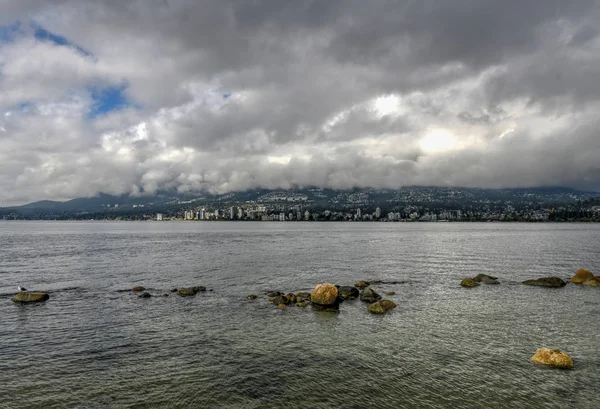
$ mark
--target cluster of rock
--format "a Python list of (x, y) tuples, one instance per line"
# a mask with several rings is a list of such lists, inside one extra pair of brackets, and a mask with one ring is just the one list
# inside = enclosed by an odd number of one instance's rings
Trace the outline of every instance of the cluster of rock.
[[(323, 311), (337, 311), (342, 302), (358, 298), (362, 301), (369, 303), (368, 310), (373, 313), (382, 314), (396, 307), (396, 304), (390, 300), (382, 300), (382, 297), (371, 288), (369, 282), (363, 281), (359, 281), (353, 286), (341, 286), (328, 283), (323, 283), (317, 284), (311, 293), (306, 292), (290, 293), (286, 294), (278, 291), (268, 293), (267, 296), (269, 301), (276, 305), (282, 310), (290, 306), (305, 307), (310, 305), (315, 309)], [(254, 300), (258, 298), (255, 294), (251, 294), (245, 297), (249, 300)], [(389, 296), (396, 293), (390, 292)]]
[[(187, 287), (178, 289), (176, 288), (170, 290), (170, 293), (176, 293), (180, 296), (184, 297), (187, 296), (193, 296), (200, 292), (205, 292), (207, 289), (203, 286), (195, 286), (193, 287)], [(138, 298), (149, 298), (153, 296), (146, 287), (142, 286), (137, 286), (130, 289), (121, 289), (116, 292), (124, 292), (139, 293)], [(169, 292), (161, 291), (158, 295), (165, 297), (170, 296)]]
[(576, 273), (571, 279), (571, 283), (579, 284), (596, 287), (600, 286), (600, 276), (594, 276), (590, 271), (580, 268)]
[(479, 274), (472, 278), (467, 278), (462, 280), (460, 284), (461, 286), (469, 288), (478, 286), (483, 283), (484, 284), (501, 284), (497, 281), (497, 277), (493, 277), (485, 274)]
[(571, 369), (575, 366), (572, 359), (568, 354), (557, 349), (543, 348), (539, 348), (533, 356), (532, 355), (531, 361), (535, 363), (563, 369)]

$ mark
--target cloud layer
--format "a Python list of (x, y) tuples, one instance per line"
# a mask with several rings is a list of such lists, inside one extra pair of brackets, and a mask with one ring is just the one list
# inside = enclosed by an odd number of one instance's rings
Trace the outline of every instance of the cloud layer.
[(224, 192), (258, 187), (273, 188), (313, 185), (336, 188), (429, 185), (491, 187), (564, 186), (600, 190), (600, 5), (596, 0), (541, 2), (537, 0), (369, 1), (209, 1), (25, 0), (0, 6), (0, 206), (42, 199), (66, 199), (103, 192), (112, 194), (150, 192), (164, 188)]

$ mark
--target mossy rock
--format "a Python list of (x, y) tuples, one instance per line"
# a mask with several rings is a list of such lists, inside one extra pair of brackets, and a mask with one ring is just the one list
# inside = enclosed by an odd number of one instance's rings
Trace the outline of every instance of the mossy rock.
[(280, 309), (284, 309), (286, 308), (286, 304), (279, 304), (276, 306)]
[(589, 286), (597, 287), (600, 286), (600, 276), (595, 276), (590, 279), (583, 282), (582, 285)]
[(45, 301), (49, 299), (49, 295), (47, 293), (39, 292), (28, 292), (30, 293), (23, 292), (19, 292), (12, 300), (13, 302), (18, 303), (32, 303), (41, 302)]
[(308, 301), (301, 301), (296, 303), (296, 306), (302, 308), (306, 307), (310, 304), (309, 303)]
[(479, 274), (473, 278), (474, 281), (485, 284), (501, 284), (497, 281), (497, 277), (490, 276), (485, 274)]
[(387, 296), (391, 296), (396, 295), (396, 292), (394, 291), (388, 291), (390, 292), (386, 292), (385, 295)]
[(257, 295), (253, 294), (249, 294), (251, 295), (247, 295), (246, 298), (248, 300), (253, 300), (257, 299)]
[(368, 311), (375, 314), (383, 314), (395, 308), (396, 308), (396, 304), (393, 302), (389, 300), (380, 300), (373, 303), (368, 306)]
[(480, 283), (472, 279), (463, 279), (460, 284), (463, 287), (470, 288), (475, 287), (480, 285)]
[(371, 284), (370, 282), (366, 281), (357, 281), (359, 282), (355, 283), (355, 287), (362, 289), (365, 288), (369, 287)]
[(366, 302), (373, 303), (377, 301), (381, 300), (382, 296), (369, 287), (363, 290), (360, 294), (360, 300)]
[(310, 299), (311, 297), (311, 293), (307, 292), (299, 292), (296, 294), (297, 298), (306, 299)]
[(197, 286), (194, 287), (182, 288), (177, 291), (177, 294), (181, 296), (191, 296), (195, 295), (199, 292), (203, 291), (207, 291), (205, 287)]
[(342, 286), (338, 287), (339, 295), (347, 299), (354, 299), (359, 297), (360, 293), (358, 289), (356, 287), (352, 286)]

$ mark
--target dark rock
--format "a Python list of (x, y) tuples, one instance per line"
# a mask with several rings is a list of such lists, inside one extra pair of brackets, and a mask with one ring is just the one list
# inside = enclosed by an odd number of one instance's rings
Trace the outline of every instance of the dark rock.
[(358, 289), (356, 287), (352, 286), (342, 286), (338, 288), (338, 289), (340, 296), (344, 297), (346, 299), (354, 299), (359, 297), (360, 293)]
[(360, 300), (366, 302), (373, 303), (377, 301), (381, 300), (382, 297), (370, 287), (366, 287), (360, 294)]
[(275, 297), (284, 295), (284, 294), (278, 291), (275, 291), (267, 293), (267, 296), (270, 297)]
[(41, 302), (45, 301), (49, 299), (49, 295), (47, 293), (39, 292), (21, 292), (13, 296), (12, 301), (16, 303), (32, 303)]
[(163, 297), (167, 297), (171, 294), (167, 293), (163, 293), (162, 295)]
[(269, 299), (272, 303), (276, 305), (283, 304), (285, 305), (290, 303), (289, 302), (285, 295), (280, 295), (280, 296), (269, 298)]
[(297, 298), (295, 294), (291, 293), (290, 293), (285, 296), (286, 302), (287, 300), (286, 305), (290, 304), (294, 304), (297, 302)]
[(474, 281), (485, 284), (501, 284), (497, 281), (497, 277), (493, 277), (485, 274), (479, 274), (473, 278), (473, 282)]
[(178, 291), (178, 289), (176, 288), (169, 290), (173, 293)]
[(177, 294), (181, 296), (192, 296), (202, 291), (206, 291), (206, 287), (196, 286), (194, 287), (184, 288), (177, 290)]
[(545, 278), (534, 279), (523, 281), (523, 284), (528, 285), (536, 286), (540, 286), (556, 288), (563, 287), (567, 283), (558, 277), (543, 277)]
[(249, 294), (251, 295), (247, 295), (246, 298), (246, 299), (251, 300), (253, 300), (257, 298), (257, 295), (253, 294)]
[(151, 294), (147, 292), (144, 292), (142, 293), (137, 297), (142, 298), (149, 298), (153, 296)]
[(146, 290), (147, 289), (143, 286), (136, 286), (131, 289), (132, 292), (142, 292)]

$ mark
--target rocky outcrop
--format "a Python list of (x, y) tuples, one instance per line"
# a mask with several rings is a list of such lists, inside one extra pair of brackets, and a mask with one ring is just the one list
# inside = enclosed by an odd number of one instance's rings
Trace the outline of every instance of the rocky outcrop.
[(574, 365), (572, 358), (567, 354), (557, 349), (539, 348), (533, 356), (532, 355), (531, 361), (535, 363), (541, 364), (563, 369), (572, 369)]
[(478, 274), (477, 276), (473, 277), (473, 279), (472, 280), (480, 283), (487, 284), (501, 284), (497, 281), (497, 277), (493, 277), (485, 274)]
[(206, 291), (206, 287), (199, 286), (195, 286), (195, 287), (182, 288), (177, 290), (177, 294), (181, 296), (191, 296), (195, 295), (199, 292), (201, 292)]
[(597, 287), (600, 286), (600, 276), (595, 276), (590, 279), (583, 282), (582, 285)]
[(373, 303), (368, 306), (368, 311), (375, 314), (383, 314), (390, 310), (396, 308), (396, 304), (393, 302), (389, 300), (381, 300)]
[(582, 268), (581, 267), (571, 279), (572, 284), (573, 283), (580, 284), (592, 278), (593, 278), (593, 274), (589, 271)]
[(333, 306), (339, 303), (338, 298), (339, 293), (337, 287), (330, 283), (321, 283), (316, 286), (311, 294), (311, 302), (313, 305), (328, 306)]
[(461, 286), (464, 287), (470, 288), (475, 287), (480, 285), (481, 284), (473, 279), (470, 279), (466, 278), (468, 279), (463, 279), (460, 283)]
[(351, 286), (340, 286), (338, 289), (339, 295), (345, 298), (346, 299), (353, 299), (358, 298), (360, 294), (359, 290), (355, 287)]
[(381, 300), (382, 297), (370, 287), (366, 287), (360, 294), (360, 300), (366, 302), (373, 303), (377, 301)]
[(45, 301), (49, 299), (49, 295), (47, 293), (39, 292), (21, 292), (13, 296), (12, 301), (16, 303), (32, 303), (41, 302)]
[(371, 284), (370, 282), (366, 281), (357, 281), (359, 282), (355, 283), (355, 287), (360, 288), (358, 289), (363, 289), (370, 286)]
[(545, 278), (534, 279), (523, 281), (523, 284), (527, 285), (548, 287), (557, 288), (565, 286), (567, 283), (558, 277), (543, 277)]

